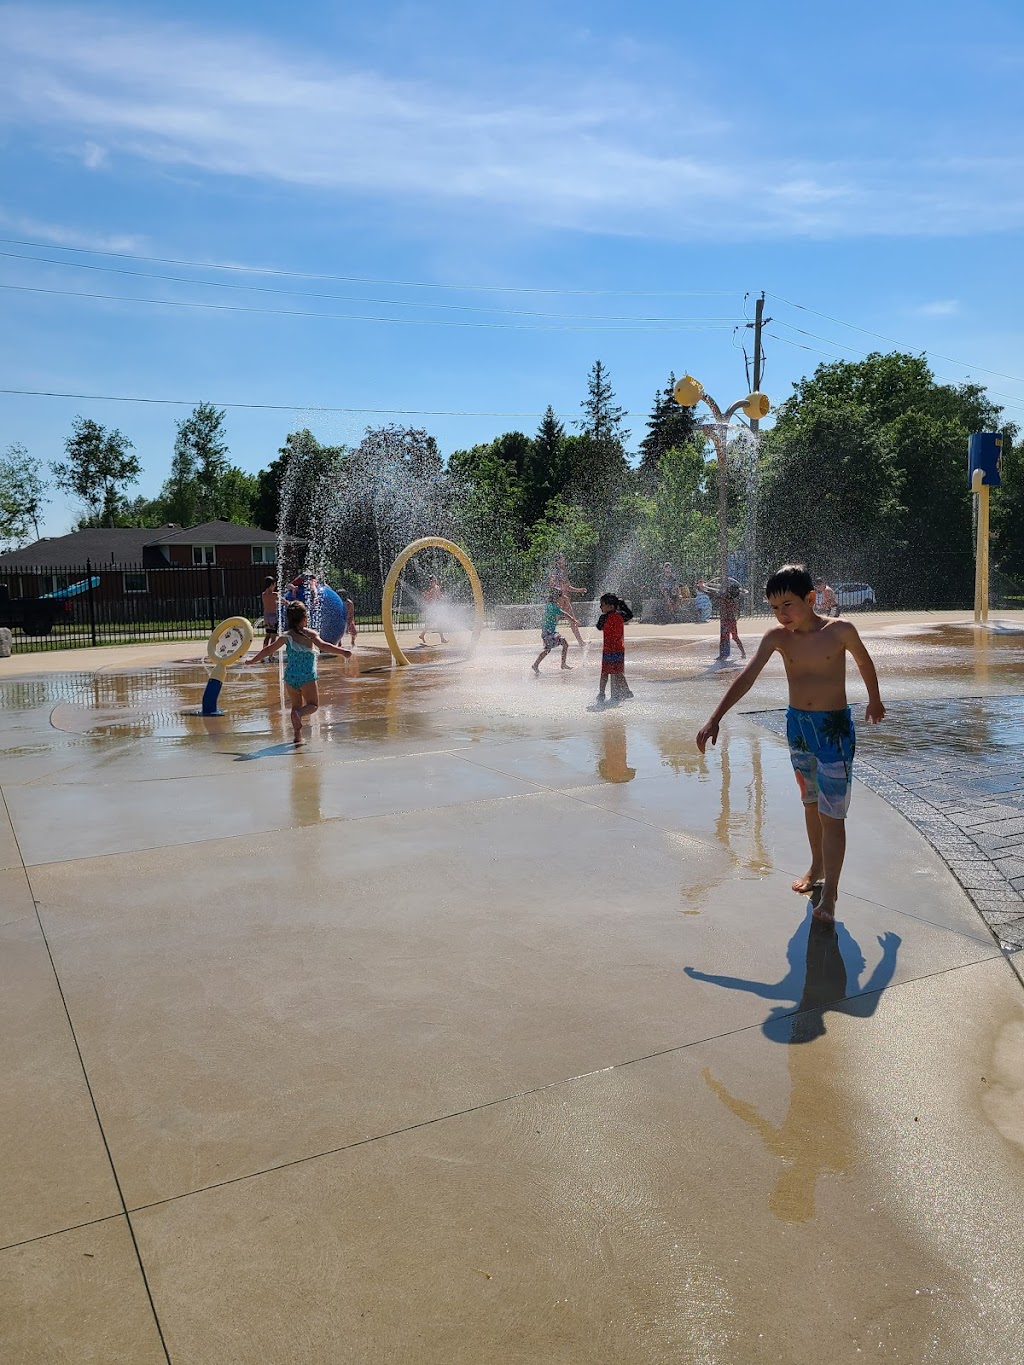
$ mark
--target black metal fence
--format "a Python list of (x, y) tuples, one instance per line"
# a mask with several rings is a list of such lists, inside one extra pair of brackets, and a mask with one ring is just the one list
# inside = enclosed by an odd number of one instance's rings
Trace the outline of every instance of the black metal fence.
[[(81, 565), (52, 567), (0, 565), (0, 625), (12, 630), (12, 648), (17, 653), (103, 645), (206, 638), (217, 622), (239, 614), (259, 625), (262, 614), (260, 595), (269, 566), (249, 564), (151, 567), (141, 564), (86, 563)], [(915, 590), (904, 595), (914, 600), (894, 601), (883, 579), (869, 576), (864, 582), (851, 585), (862, 590), (860, 598), (843, 603), (846, 609), (918, 609), (939, 605)], [(381, 630), (381, 583), (365, 578), (357, 584), (348, 578), (360, 632)], [(992, 609), (1024, 608), (1024, 585), (994, 572), (992, 579)], [(418, 597), (396, 599), (395, 615), (407, 626), (418, 617)], [(964, 584), (958, 574), (959, 598), (942, 604), (968, 609), (973, 598), (973, 580)], [(541, 600), (543, 590), (535, 586), (522, 600)], [(744, 599), (743, 615), (764, 605)], [(589, 581), (574, 566), (570, 573), (580, 583)], [(657, 584), (649, 592), (656, 607), (659, 599)], [(874, 601), (861, 600), (869, 586)], [(638, 586), (635, 600), (645, 600)]]
[[(178, 639), (205, 639), (219, 621), (238, 614), (252, 620), (258, 628), (262, 616), (261, 593), (269, 567), (249, 564), (151, 567), (135, 563), (87, 563), (77, 566), (0, 566), (0, 625), (10, 628), (14, 653)], [(380, 591), (353, 595), (359, 630), (381, 630)]]

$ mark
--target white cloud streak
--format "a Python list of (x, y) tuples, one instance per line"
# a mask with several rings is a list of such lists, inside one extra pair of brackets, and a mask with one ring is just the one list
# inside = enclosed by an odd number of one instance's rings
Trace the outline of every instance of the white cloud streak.
[(711, 110), (661, 103), (647, 90), (609, 81), (564, 80), (553, 95), (551, 79), (532, 91), (522, 79), (506, 94), (497, 75), (488, 98), (284, 54), (246, 36), (209, 34), (179, 25), (150, 25), (91, 10), (0, 6), (0, 53), (7, 78), (0, 92), (0, 118), (42, 139), (84, 147), (84, 164), (100, 171), (117, 156), (392, 204), (500, 214), (506, 224), (688, 240), (974, 233), (980, 225), (972, 207), (981, 195), (993, 205), (983, 225), (991, 231), (1024, 225), (1024, 195), (1018, 170), (995, 158), (897, 163), (885, 161), (814, 162), (798, 154), (752, 165), (740, 130), (730, 130)]

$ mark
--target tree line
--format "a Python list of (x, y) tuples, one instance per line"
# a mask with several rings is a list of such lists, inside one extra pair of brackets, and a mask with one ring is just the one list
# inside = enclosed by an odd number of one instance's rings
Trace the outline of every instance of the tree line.
[[(267, 467), (252, 475), (230, 463), (224, 411), (204, 402), (177, 424), (170, 473), (156, 498), (127, 497), (142, 470), (131, 443), (121, 432), (78, 417), (51, 475), (55, 485), (81, 502), (84, 525), (191, 525), (218, 518), (278, 530), (309, 541), (321, 558), (320, 571), (345, 577), (351, 586), (378, 580), (402, 545), (422, 534), (448, 534), (467, 546), (490, 594), (510, 601), (534, 591), (554, 553), (565, 552), (579, 581), (637, 597), (649, 593), (665, 560), (684, 578), (715, 570), (718, 468), (693, 412), (672, 401), (673, 375), (656, 393), (635, 453), (607, 369), (599, 360), (591, 368), (578, 419), (567, 428), (549, 405), (535, 432), (510, 431), (442, 458), (434, 438), (422, 428), (369, 427), (358, 446), (324, 445), (308, 430), (292, 432)], [(958, 606), (969, 600), (973, 576), (972, 512), (966, 477), (966, 439), (973, 430), (1004, 430), (1004, 486), (993, 497), (994, 562), (1004, 573), (1024, 577), (1024, 471), (1015, 431), (979, 384), (938, 384), (924, 357), (895, 352), (823, 364), (798, 382), (758, 444), (734, 442), (728, 460), (730, 538), (740, 564), (753, 534), (758, 572), (785, 559), (800, 558), (833, 579), (865, 579), (885, 605)], [(0, 537), (17, 544), (36, 531), (48, 485), (40, 465), (20, 446), (0, 458)]]

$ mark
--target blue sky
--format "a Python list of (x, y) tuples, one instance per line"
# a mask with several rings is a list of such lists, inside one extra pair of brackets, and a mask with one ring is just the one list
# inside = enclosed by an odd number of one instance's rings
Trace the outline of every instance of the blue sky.
[[(1024, 173), (1019, 91), (1024, 64), (1024, 11), (1006, 4), (757, 4), (739, 2), (694, 13), (667, 3), (388, 4), (156, 3), (0, 6), (0, 238), (0, 264), (5, 322), (0, 334), (1, 388), (286, 405), (294, 412), (228, 409), (232, 458), (252, 471), (270, 461), (288, 430), (307, 424), (324, 440), (353, 440), (382, 414), (315, 414), (302, 406), (532, 415), (419, 417), (448, 451), (517, 427), (531, 432), (546, 404), (575, 414), (592, 360), (603, 359), (639, 438), (652, 395), (670, 370), (695, 372), (724, 404), (746, 391), (738, 334), (758, 290), (769, 291), (766, 390), (777, 401), (820, 360), (889, 346), (848, 323), (930, 353), (941, 376), (980, 379), (1024, 422), (1021, 250)], [(134, 441), (146, 471), (139, 491), (153, 494), (166, 474), (180, 408), (0, 394), (0, 448), (18, 440), (47, 462), (57, 457), (76, 413), (119, 427)], [(285, 272), (200, 270), (58, 247)], [(47, 511), (50, 535), (68, 530), (73, 511), (58, 498)]]

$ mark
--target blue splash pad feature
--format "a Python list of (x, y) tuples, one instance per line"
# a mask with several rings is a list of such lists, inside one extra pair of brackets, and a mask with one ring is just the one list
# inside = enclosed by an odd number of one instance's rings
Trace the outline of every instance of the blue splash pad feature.
[[(323, 639), (332, 644), (338, 644), (344, 635), (347, 623), (347, 610), (344, 602), (334, 590), (325, 585), (319, 585), (315, 591), (319, 599), (319, 633)], [(294, 592), (295, 599), (305, 602), (313, 616), (313, 606), (309, 597), (310, 589), (309, 584), (304, 584)]]
[(222, 688), (222, 681), (212, 676), (205, 686), (202, 700), (201, 715), (218, 715), (223, 714), (218, 707), (219, 696)]

